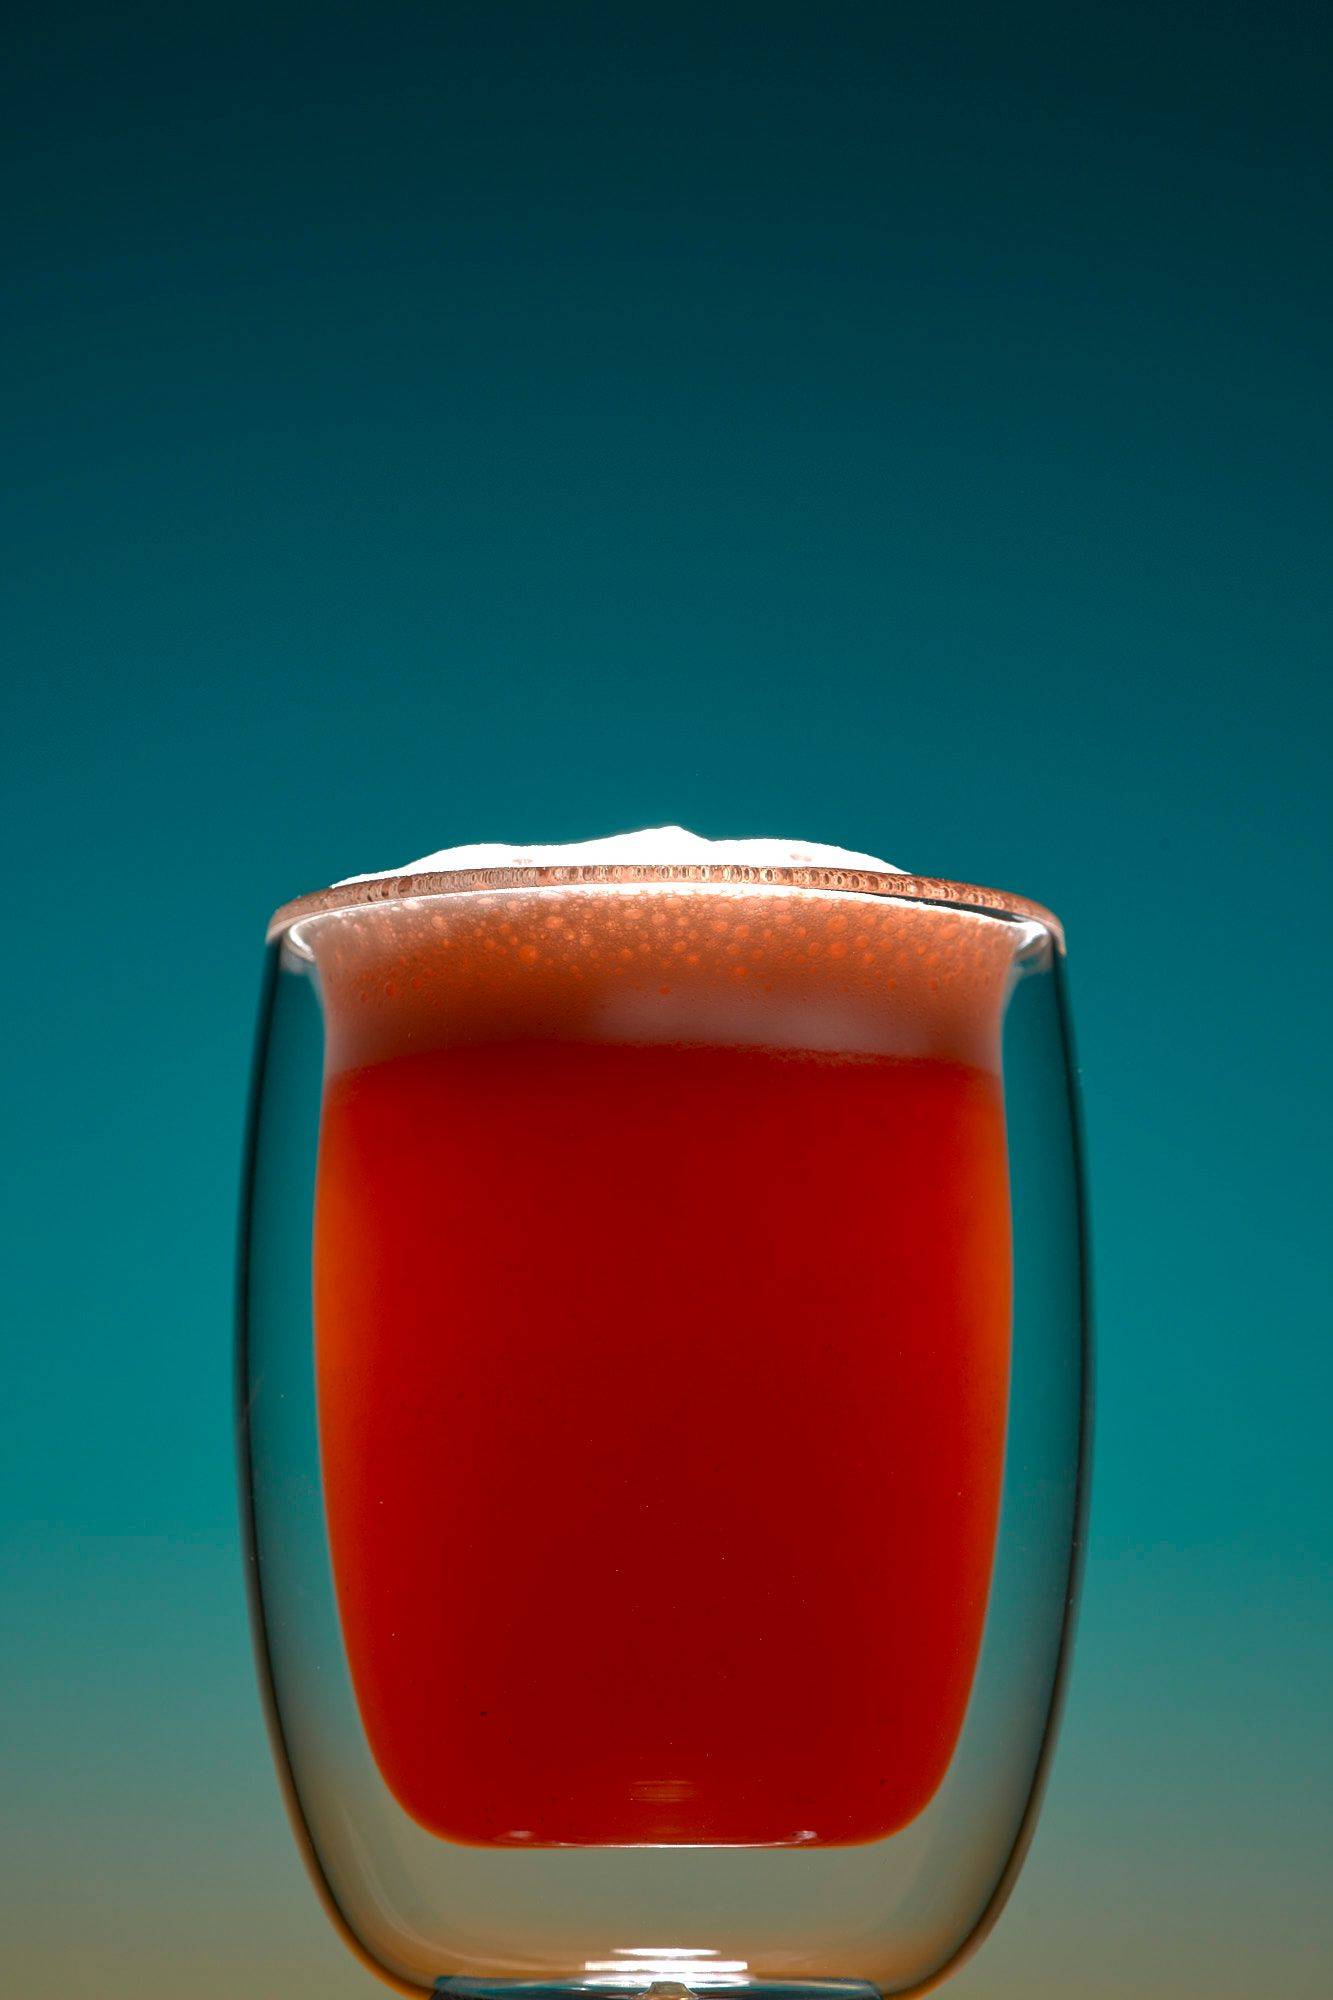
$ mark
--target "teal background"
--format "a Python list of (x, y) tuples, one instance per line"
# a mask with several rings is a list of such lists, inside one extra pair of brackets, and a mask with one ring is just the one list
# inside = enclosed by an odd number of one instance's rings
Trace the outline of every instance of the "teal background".
[(0, 1921), (5, 1988), (30, 2000), (369, 1994), (304, 1882), (267, 1761), (244, 1626), (230, 1454), (230, 1281), (241, 1124), (265, 915), (293, 892), (464, 838), (565, 838), (676, 818), (711, 834), (798, 833), (1036, 895), (1065, 916), (1085, 1088), (1100, 1330), (1099, 1453), (1086, 1603), (1064, 1738), (1032, 1859), (997, 1934), (952, 1989), (962, 1996), (1313, 1996), (1327, 1989), (1329, 1792), (1328, 1190), (1330, 21), (1317, 4), (253, 7), (22, 7), (7, 31), (3, 111), (4, 745), (9, 900), (4, 1042), (8, 1441), (0, 1465), (5, 1761)]

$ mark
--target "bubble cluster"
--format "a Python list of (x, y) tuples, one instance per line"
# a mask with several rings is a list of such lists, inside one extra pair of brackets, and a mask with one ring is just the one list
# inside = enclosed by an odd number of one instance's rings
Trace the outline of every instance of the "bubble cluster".
[(298, 943), (315, 961), (326, 1008), (333, 1066), (348, 1068), (427, 1048), (474, 1042), (542, 1038), (764, 1047), (827, 1055), (932, 1055), (992, 1068), (997, 1065), (999, 1025), (1016, 953), (1032, 936), (1024, 925), (966, 910), (842, 890), (675, 881), (529, 886), (400, 898), (321, 914), (300, 923)]

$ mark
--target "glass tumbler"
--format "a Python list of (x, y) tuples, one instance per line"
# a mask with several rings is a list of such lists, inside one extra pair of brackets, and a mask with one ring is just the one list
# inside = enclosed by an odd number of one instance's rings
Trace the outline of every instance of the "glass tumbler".
[(1086, 1459), (1088, 1358), (1078, 1130), (1059, 923), (1026, 899), (940, 880), (847, 869), (569, 864), (382, 878), (303, 896), (271, 921), (249, 1131), (238, 1295), (241, 1480), (257, 1652), (279, 1774), (314, 1881), (349, 1944), (401, 1993), (919, 1992), (940, 1980), (982, 1937), (1003, 1904), (1030, 1835), (1059, 1706), (1077, 1577)]

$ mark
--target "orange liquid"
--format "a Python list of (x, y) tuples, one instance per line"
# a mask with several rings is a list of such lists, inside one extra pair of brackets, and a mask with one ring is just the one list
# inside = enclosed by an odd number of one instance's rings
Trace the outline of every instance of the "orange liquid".
[(367, 1736), (385, 1781), (407, 1811), (436, 1834), (473, 1843), (826, 1843), (875, 1839), (914, 1819), (940, 1785), (960, 1730), (980, 1644), (998, 1516), (1009, 1357), (1009, 1224), (1002, 1096), (990, 1069), (952, 1058), (607, 1041), (536, 1034), (399, 1049), (330, 1072), (321, 1131), (315, 1250), (318, 1397), (328, 1525), (346, 1651)]

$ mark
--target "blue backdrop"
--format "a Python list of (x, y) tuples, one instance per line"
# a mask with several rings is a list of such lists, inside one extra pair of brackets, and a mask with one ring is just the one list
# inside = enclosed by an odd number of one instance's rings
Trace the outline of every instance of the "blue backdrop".
[(1328, 1183), (1330, 31), (1326, 9), (1292, 0), (1054, 5), (272, 6), (21, 7), (6, 48), (4, 720), (10, 892), (4, 1059), (10, 1441), (2, 1458), (8, 1753), (0, 1911), (7, 1988), (32, 2000), (368, 1995), (305, 1886), (267, 1762), (244, 1628), (232, 1492), (229, 1292), (241, 1120), (264, 917), (293, 892), (464, 838), (563, 838), (677, 818), (708, 833), (816, 836), (1043, 898), (1066, 918), (1086, 1099), (1101, 1341), (1099, 1457), (1085, 1613), (1064, 1741), (1033, 1855), (1006, 1920), (953, 1990), (971, 1996), (1315, 1996), (1327, 1974), (1328, 1716)]

